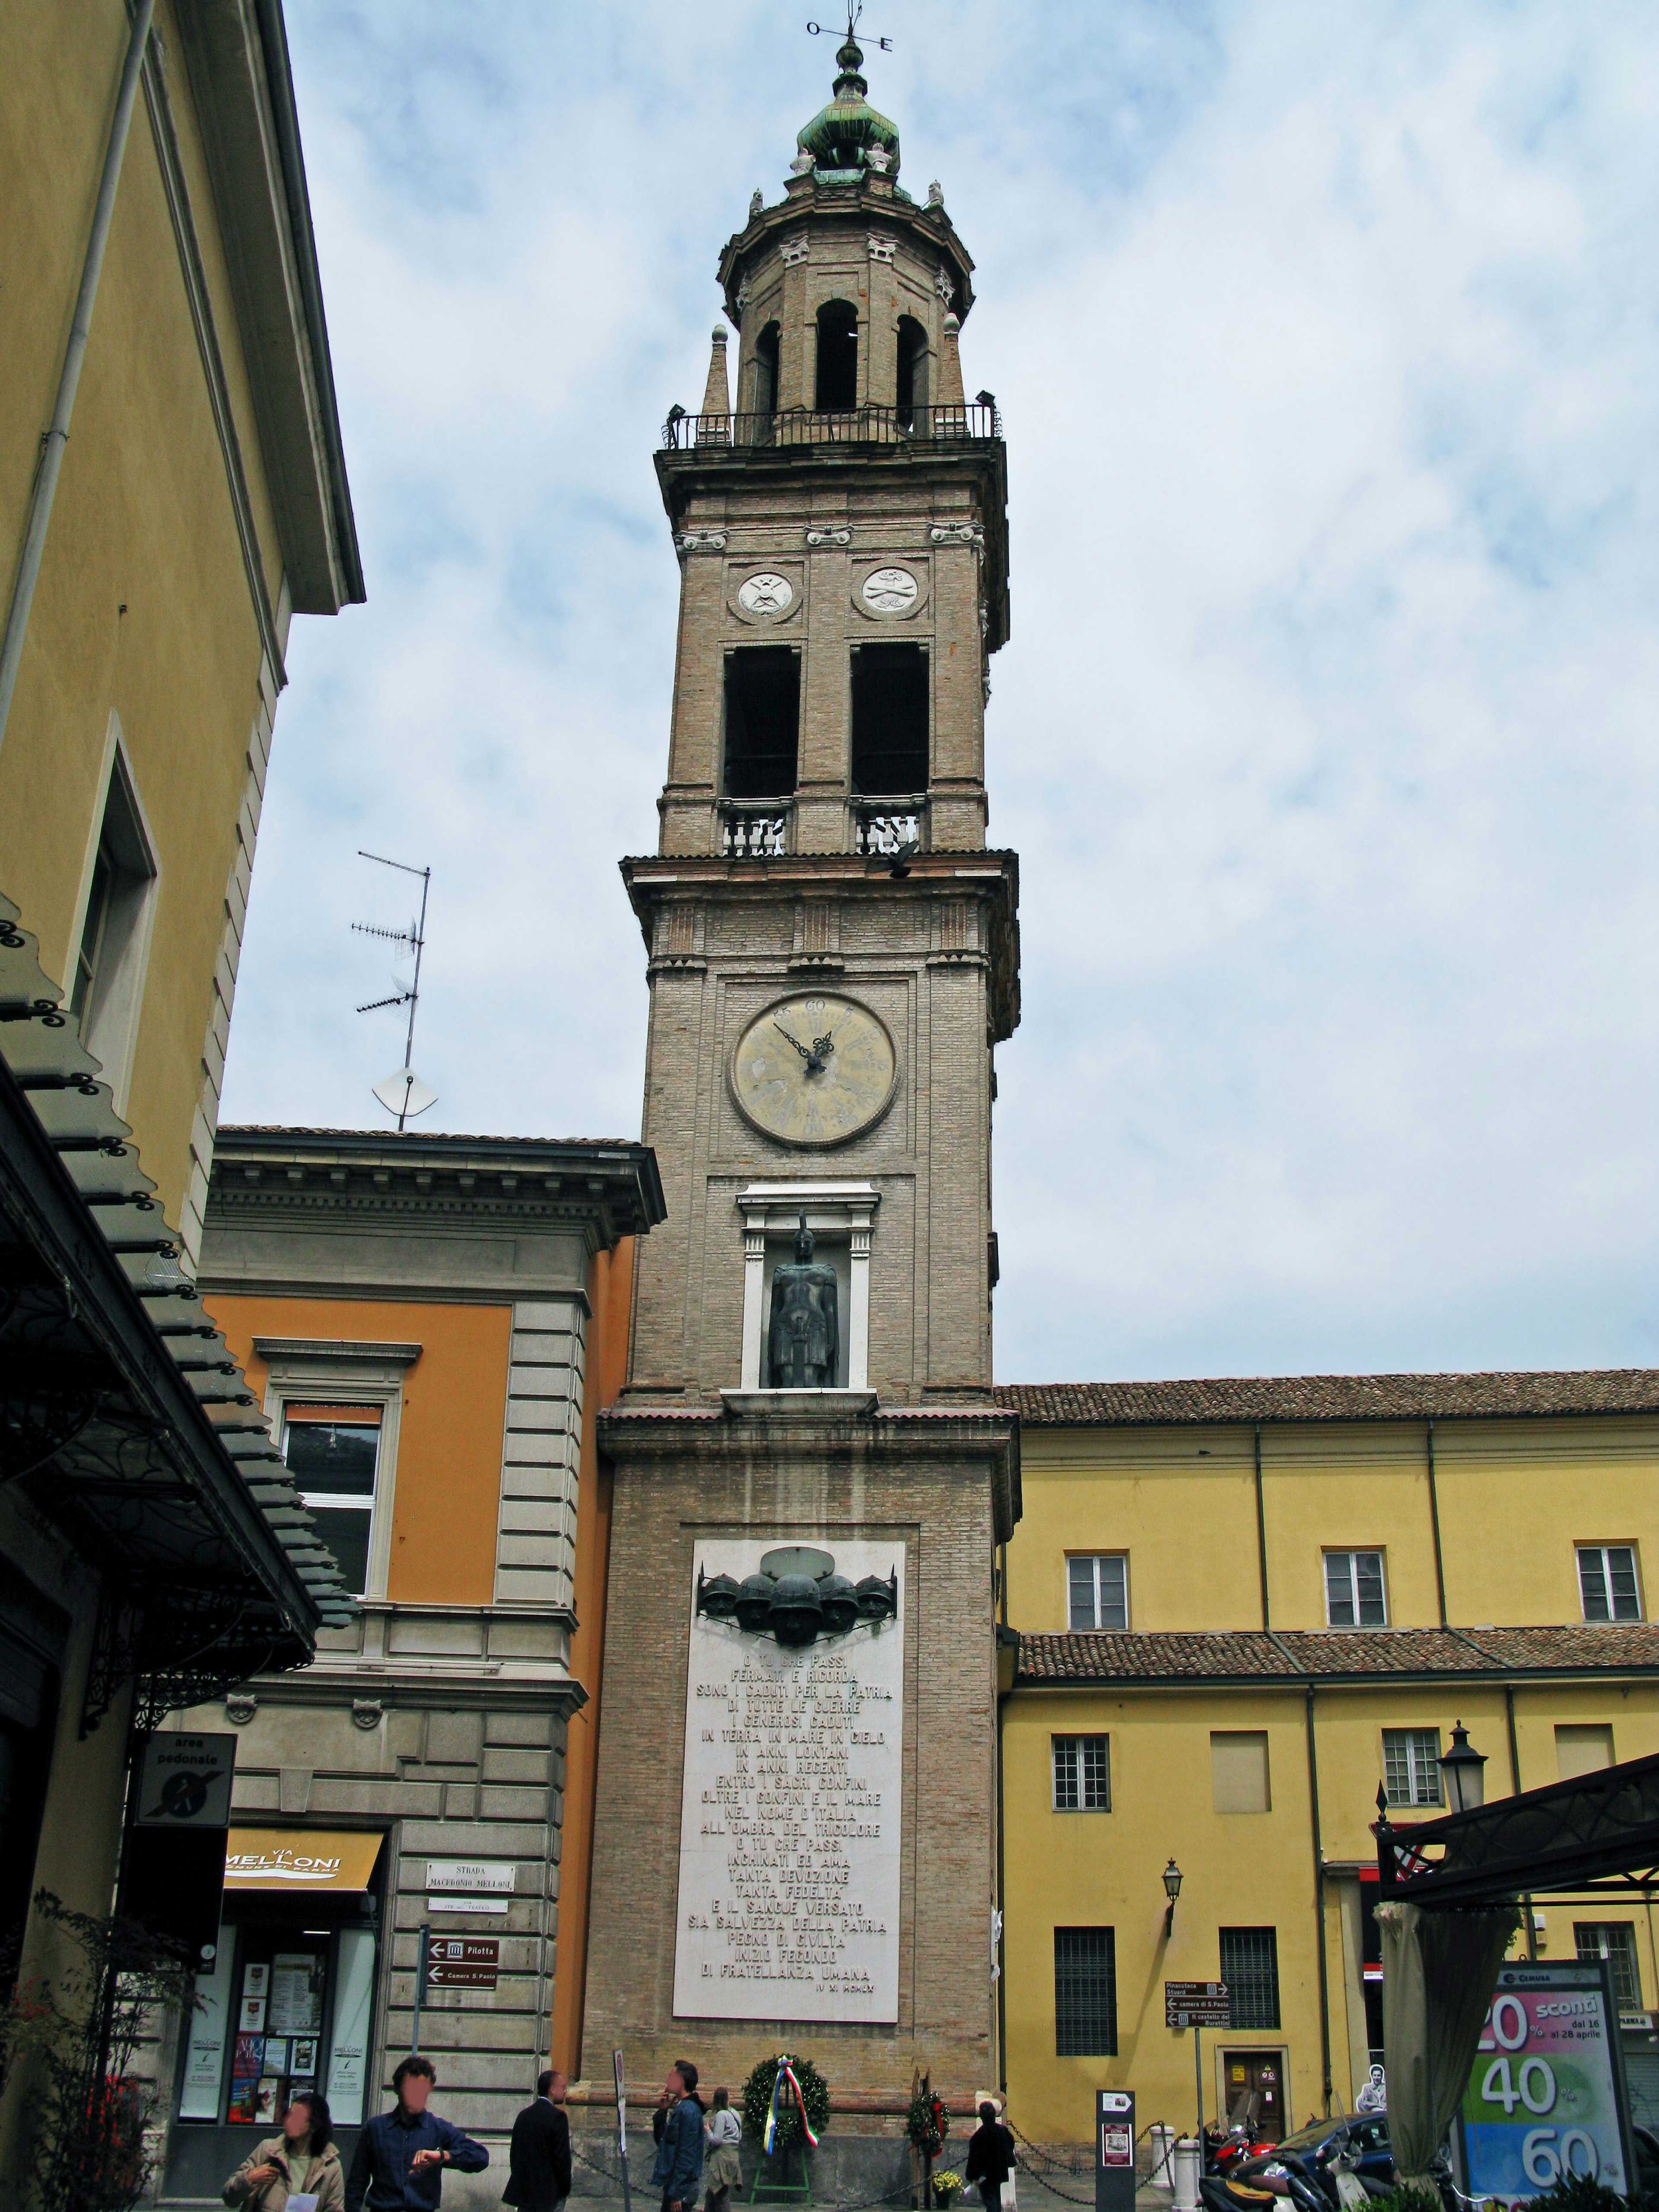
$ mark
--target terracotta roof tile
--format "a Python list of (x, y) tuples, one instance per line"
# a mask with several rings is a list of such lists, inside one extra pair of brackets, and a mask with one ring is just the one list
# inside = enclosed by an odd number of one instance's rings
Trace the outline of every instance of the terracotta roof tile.
[(1267, 1421), (1413, 1420), (1659, 1412), (1659, 1370), (1630, 1370), (1223, 1378), (1131, 1382), (999, 1385), (995, 1400), (1036, 1426), (1164, 1425)]
[(1256, 1678), (1283, 1680), (1443, 1674), (1499, 1676), (1533, 1672), (1659, 1669), (1659, 1625), (1630, 1624), (1504, 1628), (1304, 1632), (1112, 1632), (1021, 1633), (1018, 1680), (1026, 1684)]

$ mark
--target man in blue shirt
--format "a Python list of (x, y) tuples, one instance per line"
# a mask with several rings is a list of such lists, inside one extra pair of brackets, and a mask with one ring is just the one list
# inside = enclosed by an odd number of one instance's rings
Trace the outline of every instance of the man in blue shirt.
[(652, 2179), (662, 2189), (661, 2212), (696, 2212), (704, 2157), (703, 2107), (694, 2094), (698, 2078), (697, 2068), (688, 2061), (680, 2060), (669, 2073), (665, 2087), (669, 2107), (659, 2145)]
[(367, 2122), (358, 2138), (345, 2187), (345, 2212), (433, 2212), (440, 2205), (442, 2172), (446, 2166), (466, 2172), (483, 2171), (489, 2162), (486, 2148), (426, 2109), (436, 2074), (431, 2061), (414, 2053), (399, 2063), (392, 2082), (398, 2100), (393, 2109)]

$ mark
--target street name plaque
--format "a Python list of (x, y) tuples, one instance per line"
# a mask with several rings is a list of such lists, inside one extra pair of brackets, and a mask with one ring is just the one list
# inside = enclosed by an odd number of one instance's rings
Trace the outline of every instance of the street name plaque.
[(1176, 2029), (1192, 2027), (1231, 2027), (1231, 1997), (1228, 1985), (1222, 1982), (1169, 1981), (1164, 1982), (1166, 2027)]
[[(893, 2023), (897, 2021), (904, 1649), (904, 1547), (901, 1541), (833, 1541), (836, 1571), (853, 1584), (895, 1577), (899, 1613), (793, 1648), (705, 1613), (692, 1613), (688, 1679), (673, 2011), (677, 2017)], [(738, 1582), (757, 1573), (771, 1546), (755, 1540), (709, 1540), (696, 1542), (691, 1577), (724, 1575)]]

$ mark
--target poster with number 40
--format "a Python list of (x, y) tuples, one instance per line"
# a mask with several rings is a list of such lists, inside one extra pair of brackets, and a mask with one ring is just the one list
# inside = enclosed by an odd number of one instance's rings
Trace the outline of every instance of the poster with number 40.
[(1516, 2203), (1544, 2195), (1566, 2177), (1586, 2177), (1621, 2195), (1634, 2188), (1636, 2170), (1631, 2142), (1616, 2004), (1606, 1966), (1599, 1961), (1507, 1966), (1502, 1970), (1480, 2039), (1456, 2129), (1463, 2190), (1474, 2197)]

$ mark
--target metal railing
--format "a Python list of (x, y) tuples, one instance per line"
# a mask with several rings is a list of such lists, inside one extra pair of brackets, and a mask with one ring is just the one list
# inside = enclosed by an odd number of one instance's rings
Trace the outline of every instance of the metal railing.
[(727, 858), (748, 858), (780, 855), (787, 852), (793, 803), (791, 799), (720, 799), (719, 803), (720, 851)]
[(906, 446), (999, 440), (1003, 434), (1000, 413), (994, 404), (975, 402), (960, 407), (926, 406), (908, 410), (871, 405), (850, 410), (823, 412), (794, 408), (773, 414), (694, 415), (672, 412), (662, 428), (663, 449), (684, 453), (710, 448), (814, 447), (827, 446)]

